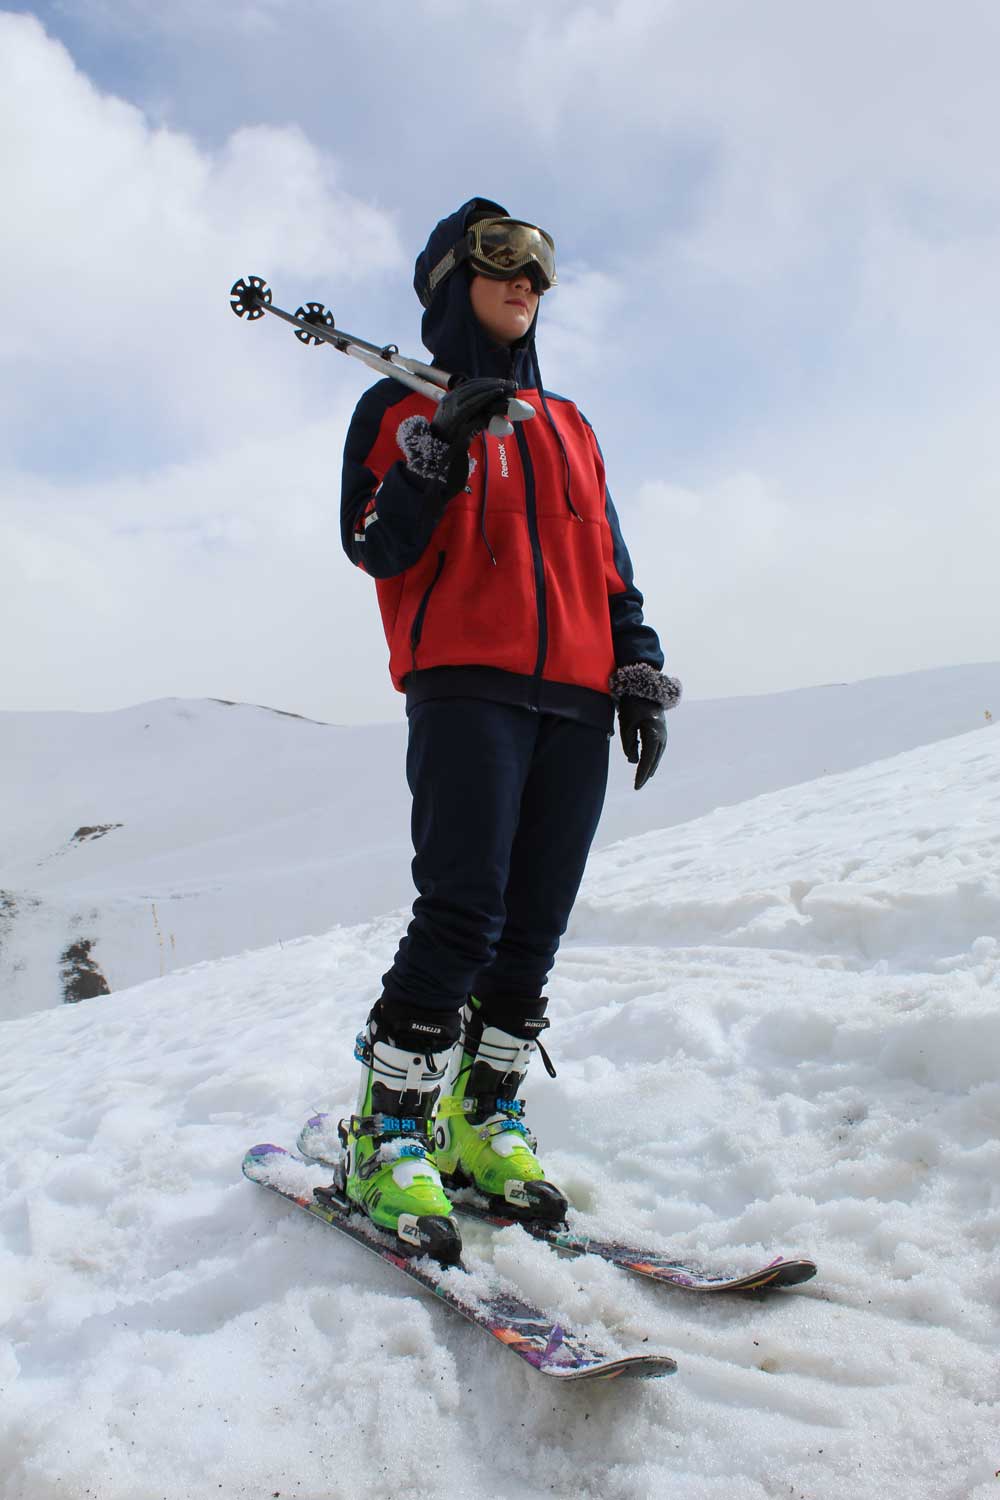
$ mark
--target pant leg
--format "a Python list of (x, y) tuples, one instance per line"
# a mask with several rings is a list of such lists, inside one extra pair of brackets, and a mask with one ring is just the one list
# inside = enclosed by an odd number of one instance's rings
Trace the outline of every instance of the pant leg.
[(492, 962), (477, 975), (473, 989), (480, 998), (512, 996), (528, 999), (540, 996), (571, 913), (603, 807), (608, 775), (609, 741), (603, 730), (571, 720), (545, 714), (523, 792), (505, 892), (506, 920)]
[(415, 854), (411, 870), (418, 893), (409, 927), (400, 944), (391, 969), (383, 976), (384, 994), (403, 1004), (440, 1011), (456, 1011), (465, 1001), (476, 973), (490, 964), (505, 920), (504, 892), (508, 882), (510, 856), (526, 781), (540, 727), (539, 716), (527, 710), (484, 700), (444, 699), (418, 704), (409, 714), (407, 777), (413, 798), (411, 828)]

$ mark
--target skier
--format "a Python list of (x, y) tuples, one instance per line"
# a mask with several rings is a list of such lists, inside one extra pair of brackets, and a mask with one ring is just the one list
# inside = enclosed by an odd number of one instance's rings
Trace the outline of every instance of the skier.
[[(416, 898), (412, 918), (355, 1048), (363, 1070), (357, 1112), (341, 1126), (346, 1194), (375, 1224), (396, 1233), (399, 1246), (455, 1260), (461, 1244), (444, 1187), (472, 1186), (508, 1217), (559, 1222), (567, 1207), (565, 1196), (545, 1176), (517, 1094), (536, 1050), (553, 1073), (539, 1036), (548, 1022), (543, 988), (573, 905), (602, 809), (615, 711), (637, 790), (654, 774), (666, 741), (664, 711), (679, 701), (680, 684), (664, 674), (660, 644), (642, 609), (593, 430), (572, 402), (543, 390), (534, 342), (540, 296), (557, 282), (553, 239), (490, 200), (474, 198), (438, 224), (416, 263), (414, 285), (424, 310), (421, 335), (436, 364), (460, 378), (439, 404), (386, 378), (363, 395), (348, 430), (343, 469), (342, 540), (350, 559), (375, 579), (395, 687), (406, 695)], [(534, 414), (500, 438), (486, 430), (515, 394)]]

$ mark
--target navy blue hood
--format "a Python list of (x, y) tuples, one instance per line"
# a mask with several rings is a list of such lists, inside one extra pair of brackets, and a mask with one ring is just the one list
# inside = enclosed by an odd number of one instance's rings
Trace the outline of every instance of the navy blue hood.
[[(478, 322), (469, 300), (469, 280), (466, 267), (461, 265), (438, 285), (430, 306), (423, 315), (421, 337), (437, 365), (453, 374), (512, 378), (520, 388), (533, 388), (539, 383), (534, 355), (534, 337), (537, 315), (527, 333), (509, 348), (493, 341)], [(470, 222), (486, 213), (507, 216), (507, 210), (491, 200), (475, 197), (438, 223), (415, 264), (414, 287), (423, 302), (431, 272), (452, 246), (462, 238)]]

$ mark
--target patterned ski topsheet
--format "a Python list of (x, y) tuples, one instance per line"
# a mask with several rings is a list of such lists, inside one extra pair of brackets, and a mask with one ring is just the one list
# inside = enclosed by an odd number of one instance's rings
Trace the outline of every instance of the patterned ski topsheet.
[[(701, 1293), (731, 1293), (779, 1289), (797, 1285), (815, 1276), (817, 1268), (812, 1260), (777, 1258), (763, 1266), (738, 1274), (705, 1268), (669, 1258), (667, 1254), (619, 1242), (589, 1236), (565, 1225), (526, 1224), (494, 1212), (473, 1190), (452, 1195), (453, 1206), (458, 1213), (502, 1229), (516, 1223), (529, 1234), (564, 1253), (575, 1255), (596, 1255), (633, 1274), (686, 1291)], [(300, 1133), (297, 1144), (303, 1157), (328, 1165), (336, 1165), (340, 1152), (335, 1119), (326, 1113), (311, 1117)]]
[[(781, 1257), (750, 1272), (736, 1275), (712, 1270), (669, 1259), (665, 1254), (592, 1237), (556, 1226), (519, 1224), (525, 1231), (559, 1251), (572, 1255), (595, 1255), (639, 1276), (683, 1290), (702, 1293), (759, 1291), (793, 1286), (812, 1278), (817, 1270), (815, 1263), (802, 1259), (788, 1260)], [(488, 1223), (495, 1227), (507, 1227), (519, 1221), (496, 1214), (472, 1193), (451, 1198), (455, 1212)]]
[[(276, 1193), (358, 1243), (432, 1293), (541, 1373), (563, 1380), (609, 1379), (624, 1376), (651, 1378), (675, 1372), (677, 1363), (668, 1355), (610, 1357), (526, 1302), (487, 1268), (457, 1266), (445, 1268), (425, 1256), (418, 1259), (404, 1256), (361, 1215), (345, 1212), (314, 1198), (308, 1165), (275, 1144), (254, 1145), (244, 1157), (243, 1174), (252, 1181)], [(485, 1292), (479, 1290), (488, 1276), (489, 1287)]]

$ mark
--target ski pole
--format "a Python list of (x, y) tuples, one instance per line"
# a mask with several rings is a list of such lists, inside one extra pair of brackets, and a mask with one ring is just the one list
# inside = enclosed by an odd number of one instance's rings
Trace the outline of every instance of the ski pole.
[[(394, 344), (379, 346), (336, 327), (333, 316), (321, 303), (309, 302), (292, 314), (273, 304), (271, 289), (260, 277), (250, 276), (236, 281), (230, 292), (230, 306), (237, 317), (254, 321), (268, 313), (288, 323), (302, 344), (314, 346), (327, 342), (341, 352), (359, 360), (380, 374), (390, 377), (438, 403), (456, 382), (455, 377), (442, 370), (401, 354)], [(512, 397), (508, 403), (506, 417), (492, 417), (488, 430), (496, 437), (509, 436), (513, 431), (512, 422), (528, 420), (535, 415), (532, 405)]]

